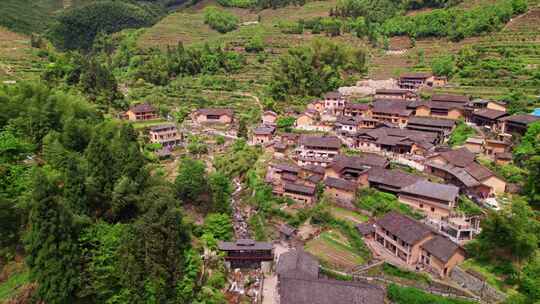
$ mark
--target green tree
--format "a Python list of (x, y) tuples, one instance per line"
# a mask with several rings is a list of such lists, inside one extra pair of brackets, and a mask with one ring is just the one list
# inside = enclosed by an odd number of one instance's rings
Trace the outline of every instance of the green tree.
[(80, 283), (80, 268), (79, 264), (80, 254), (77, 242), (78, 238), (78, 230), (69, 211), (62, 205), (59, 190), (45, 175), (41, 170), (37, 170), (34, 180), (31, 207), (29, 218), (29, 230), (26, 239), (27, 258), (26, 262), (30, 269), (32, 279), (38, 283), (36, 297), (48, 303), (72, 303), (77, 289)]
[(485, 254), (489, 253), (491, 257), (495, 256), (506, 257), (510, 256), (519, 261), (523, 260), (531, 256), (538, 247), (539, 239), (540, 225), (534, 217), (534, 213), (526, 201), (519, 199), (514, 199), (509, 208), (504, 208), (500, 211), (490, 213), (486, 219), (481, 223), (482, 230), (477, 239), (481, 248), (481, 252)]
[(201, 194), (205, 193), (208, 187), (207, 182), (206, 168), (203, 162), (189, 158), (183, 158), (178, 168), (178, 174), (175, 180), (175, 186), (177, 197), (186, 202), (194, 202), (199, 201)]
[(204, 11), (204, 20), (205, 24), (207, 24), (213, 29), (221, 33), (226, 33), (235, 30), (238, 26), (238, 18), (233, 14), (223, 10), (221, 10), (214, 6), (207, 6)]
[(233, 189), (230, 180), (227, 176), (220, 172), (215, 172), (209, 176), (209, 186), (211, 194), (212, 200), (212, 208), (211, 208), (214, 212), (225, 213), (230, 213), (231, 209), (230, 204), (231, 196)]
[(439, 76), (443, 76), (450, 77), (454, 74), (455, 70), (455, 65), (453, 56), (446, 55), (448, 56), (441, 56), (436, 58), (432, 60), (431, 64), (431, 68), (434, 74)]
[(239, 121), (239, 125), (237, 133), (237, 136), (240, 138), (247, 139), (248, 137), (247, 123), (245, 118), (241, 118)]
[(229, 215), (220, 213), (213, 213), (208, 215), (205, 219), (203, 229), (204, 234), (211, 235), (216, 239), (226, 241), (231, 240), (233, 236), (233, 228), (231, 220)]

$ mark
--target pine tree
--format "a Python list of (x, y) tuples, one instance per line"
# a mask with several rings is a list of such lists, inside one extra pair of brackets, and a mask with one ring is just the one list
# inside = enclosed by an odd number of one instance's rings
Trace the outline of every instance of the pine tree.
[(34, 180), (31, 209), (29, 219), (30, 229), (26, 239), (27, 251), (27, 264), (30, 269), (32, 279), (38, 283), (36, 295), (39, 299), (51, 304), (62, 303), (72, 303), (75, 292), (79, 284), (79, 262), (80, 256), (77, 242), (78, 233), (71, 214), (64, 207), (60, 201), (59, 190), (41, 171), (37, 171)]

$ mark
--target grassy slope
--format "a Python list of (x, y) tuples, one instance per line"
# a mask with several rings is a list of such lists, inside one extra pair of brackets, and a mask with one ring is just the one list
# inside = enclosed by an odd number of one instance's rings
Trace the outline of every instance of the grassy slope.
[(42, 62), (39, 57), (36, 56), (30, 45), (30, 41), (29, 37), (24, 35), (15, 33), (4, 28), (0, 27), (0, 81), (11, 80), (31, 79), (36, 78), (42, 67)]
[[(335, 5), (335, 0), (311, 2), (302, 7), (288, 7), (275, 10), (268, 9), (257, 13), (249, 10), (226, 8), (238, 16), (242, 22), (257, 20), (257, 14), (261, 16), (260, 25), (243, 26), (236, 31), (221, 35), (203, 23), (202, 9), (214, 2), (204, 1), (196, 6), (171, 15), (166, 18), (142, 35), (139, 44), (144, 47), (162, 47), (176, 44), (180, 41), (187, 45), (213, 41), (225, 42), (233, 46), (241, 46), (254, 34), (261, 34), (272, 50), (272, 54), (264, 64), (259, 64), (251, 57), (243, 72), (233, 77), (242, 80), (262, 84), (270, 79), (270, 67), (277, 54), (284, 52), (289, 46), (309, 41), (315, 35), (290, 35), (281, 33), (275, 25), (281, 20), (293, 20), (306, 19), (317, 16), (326, 16), (330, 8)], [(369, 76), (375, 79), (394, 77), (402, 71), (411, 70), (428, 70), (430, 62), (433, 58), (446, 53), (455, 53), (465, 46), (472, 45), (483, 45), (492, 48), (503, 45), (512, 47), (513, 52), (533, 67), (540, 64), (540, 8), (534, 8), (527, 14), (514, 19), (500, 32), (478, 37), (468, 38), (456, 44), (445, 39), (425, 39), (417, 41), (416, 46), (403, 54), (395, 55), (385, 54), (381, 49), (372, 49), (372, 57)], [(500, 84), (506, 79), (485, 79), (480, 77), (476, 79), (456, 79), (449, 88), (442, 90), (448, 92), (471, 94), (480, 97), (499, 97), (507, 93), (510, 88)], [(474, 0), (462, 2), (461, 6), (465, 9), (488, 4), (495, 0)], [(357, 46), (365, 46), (364, 42), (349, 35), (345, 35), (334, 39), (342, 40)], [(421, 49), (425, 55), (425, 63), (423, 68), (416, 67), (418, 54)], [(396, 47), (403, 43), (403, 38), (392, 39)], [(530, 86), (525, 89), (532, 96), (537, 88)], [(531, 6), (538, 6), (539, 0), (530, 0)], [(470, 85), (465, 86), (459, 85), (466, 82)]]

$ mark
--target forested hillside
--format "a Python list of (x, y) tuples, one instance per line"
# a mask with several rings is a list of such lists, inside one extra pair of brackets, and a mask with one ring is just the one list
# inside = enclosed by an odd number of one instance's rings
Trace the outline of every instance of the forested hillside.
[[(349, 271), (372, 258), (355, 225), (395, 210), (417, 219), (420, 215), (398, 201), (396, 195), (370, 189), (353, 192), (355, 207), (366, 212), (357, 213), (327, 204), (323, 182), (317, 181), (313, 195), (322, 203), (310, 207), (284, 211), (295, 204), (290, 198), (277, 197), (264, 175), (271, 164), (274, 146), (253, 144), (249, 139), (264, 113), (276, 116), (274, 134), (297, 136), (296, 117), (306, 112), (308, 103), (342, 87), (353, 87), (361, 80), (390, 80), (405, 72), (429, 72), (449, 81), (445, 86), (422, 88), (417, 97), (426, 101), (435, 93), (453, 93), (505, 103), (509, 114), (527, 114), (540, 107), (540, 0), (341, 0), (313, 1), (297, 0), (98, 0), (0, 0), (0, 219), (0, 303), (173, 303), (226, 304), (238, 300), (225, 293), (229, 284), (222, 254), (216, 254), (217, 241), (237, 238), (237, 221), (243, 220), (252, 239), (271, 241), (281, 237), (275, 227), (284, 224), (322, 236), (306, 241), (306, 249), (322, 259), (322, 268), (338, 265), (343, 268), (327, 276), (350, 280)], [(514, 154), (507, 165), (488, 163), (496, 174), (512, 181), (513, 192), (503, 199), (512, 202), (511, 207), (482, 213), (474, 202), (460, 199), (460, 211), (486, 215), (485, 232), (466, 249), (471, 254), (467, 266), (485, 275), (485, 280), (507, 296), (506, 304), (533, 304), (540, 301), (538, 290), (540, 257), (538, 246), (540, 187), (537, 181), (540, 163), (540, 124), (534, 123), (525, 134), (512, 139)], [(233, 132), (224, 128), (194, 127), (193, 111), (204, 108), (234, 110)], [(153, 126), (177, 125), (183, 143), (173, 152), (149, 140)], [(450, 304), (443, 298), (398, 285), (391, 285), (391, 300), (420, 299)], [(404, 283), (434, 283), (418, 273), (392, 269), (387, 264), (374, 269)], [(462, 145), (470, 136), (486, 133), (459, 120), (445, 147)], [(129, 108), (142, 103), (152, 106), (156, 120), (127, 122)], [(356, 105), (369, 102), (365, 96), (351, 99)], [(347, 155), (364, 155), (347, 147), (341, 147)], [(330, 131), (309, 130), (305, 134), (327, 135)], [(426, 175), (415, 168), (406, 168), (414, 176)], [(250, 210), (245, 217), (236, 215), (244, 209)], [(391, 169), (404, 167), (392, 161)]]

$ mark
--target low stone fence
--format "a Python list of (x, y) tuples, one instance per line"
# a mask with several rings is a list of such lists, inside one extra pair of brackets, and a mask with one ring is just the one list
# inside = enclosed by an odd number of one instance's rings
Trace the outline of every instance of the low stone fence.
[(499, 302), (506, 299), (506, 294), (503, 293), (486, 283), (486, 281), (479, 278), (467, 272), (459, 267), (455, 267), (451, 273), (450, 278), (459, 285), (466, 289), (467, 289), (481, 297), (485, 301), (489, 303)]

